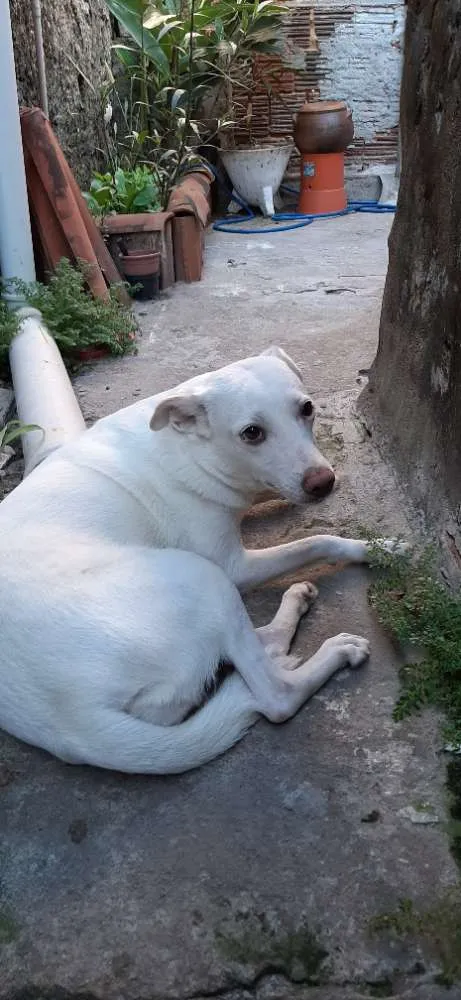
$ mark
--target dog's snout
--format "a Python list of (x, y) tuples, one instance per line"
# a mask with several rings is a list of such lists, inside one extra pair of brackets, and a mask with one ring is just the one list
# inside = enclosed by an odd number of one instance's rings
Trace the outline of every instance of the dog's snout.
[(325, 467), (321, 467), (310, 470), (306, 472), (303, 478), (303, 488), (308, 495), (315, 499), (321, 499), (328, 495), (332, 490), (335, 482), (335, 477), (334, 472), (330, 469)]

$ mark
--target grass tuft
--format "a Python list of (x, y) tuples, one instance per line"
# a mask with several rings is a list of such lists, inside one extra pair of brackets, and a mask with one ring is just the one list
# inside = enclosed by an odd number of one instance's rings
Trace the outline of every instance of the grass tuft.
[(434, 552), (428, 548), (420, 557), (388, 554), (374, 546), (370, 563), (375, 570), (375, 578), (369, 590), (369, 599), (381, 623), (398, 642), (415, 649), (417, 662), (405, 665), (400, 672), (401, 693), (394, 709), (394, 720), (400, 720), (428, 705), (441, 709), (446, 715), (443, 734), (448, 743), (461, 744), (461, 593), (451, 593), (437, 578)]

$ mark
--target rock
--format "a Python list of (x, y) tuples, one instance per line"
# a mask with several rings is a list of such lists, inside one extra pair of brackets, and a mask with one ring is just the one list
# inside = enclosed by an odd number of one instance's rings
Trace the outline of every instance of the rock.
[(368, 823), (372, 824), (378, 822), (381, 817), (380, 813), (377, 809), (373, 809), (373, 810), (361, 817), (361, 822), (366, 824)]
[(439, 817), (437, 814), (429, 804), (423, 804), (420, 806), (416, 806), (409, 805), (399, 810), (398, 815), (410, 820), (411, 823), (418, 825), (428, 825), (440, 823)]

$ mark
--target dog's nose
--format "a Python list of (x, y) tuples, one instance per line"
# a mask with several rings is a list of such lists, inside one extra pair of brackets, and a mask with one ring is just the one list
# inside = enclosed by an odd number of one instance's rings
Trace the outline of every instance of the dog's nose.
[(321, 467), (310, 470), (306, 472), (303, 478), (303, 488), (308, 495), (315, 499), (321, 499), (328, 495), (331, 491), (335, 482), (335, 475), (331, 469), (325, 467)]

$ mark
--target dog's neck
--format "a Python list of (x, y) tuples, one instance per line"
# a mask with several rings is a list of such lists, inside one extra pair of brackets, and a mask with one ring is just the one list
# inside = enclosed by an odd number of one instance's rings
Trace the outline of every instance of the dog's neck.
[(250, 507), (256, 496), (262, 490), (255, 484), (250, 487), (223, 465), (217, 466), (215, 457), (207, 462), (207, 455), (200, 450), (188, 446), (185, 439), (173, 432), (164, 436), (162, 441), (158, 438), (156, 450), (156, 458), (169, 482), (178, 486), (181, 490), (193, 495), (202, 500), (230, 510), (237, 515)]

